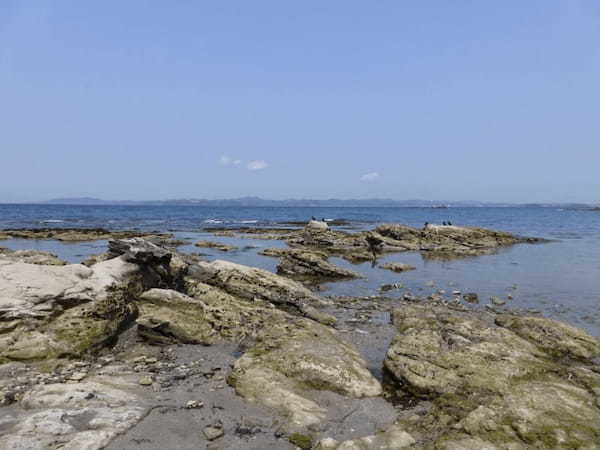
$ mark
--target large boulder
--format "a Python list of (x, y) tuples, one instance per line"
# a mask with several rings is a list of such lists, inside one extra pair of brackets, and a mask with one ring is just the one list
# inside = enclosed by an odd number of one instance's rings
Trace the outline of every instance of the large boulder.
[(0, 261), (0, 320), (21, 319), (30, 317), (39, 318), (53, 315), (65, 308), (96, 300), (106, 298), (110, 293), (108, 288), (113, 285), (126, 284), (138, 275), (140, 271), (139, 267), (120, 258), (116, 258), (95, 265), (93, 269), (79, 264), (56, 266)]
[(232, 295), (243, 299), (252, 300), (256, 299), (272, 303), (277, 306), (294, 308), (304, 315), (318, 321), (328, 324), (335, 324), (335, 318), (316, 309), (315, 307), (327, 305), (326, 301), (313, 293), (300, 283), (264, 270), (256, 268), (221, 260), (210, 262), (199, 262), (189, 268), (188, 275), (198, 281), (218, 288)]
[(0, 260), (0, 362), (13, 361), (25, 361), (63, 357), (79, 357), (110, 342), (135, 312), (135, 305), (132, 300), (149, 288), (168, 285), (174, 281), (171, 255), (162, 249), (140, 240), (112, 244), (111, 249), (120, 255), (88, 267), (78, 264), (55, 266)]
[(403, 429), (415, 437), (427, 436), (428, 448), (443, 449), (470, 448), (510, 449), (541, 448), (547, 449), (596, 448), (600, 438), (600, 369), (589, 359), (600, 354), (600, 341), (583, 332), (548, 319), (501, 316), (495, 322), (434, 306), (412, 305), (394, 311), (394, 322), (399, 332), (389, 349), (384, 366), (402, 391), (434, 403), (427, 415), (414, 422), (402, 422)]

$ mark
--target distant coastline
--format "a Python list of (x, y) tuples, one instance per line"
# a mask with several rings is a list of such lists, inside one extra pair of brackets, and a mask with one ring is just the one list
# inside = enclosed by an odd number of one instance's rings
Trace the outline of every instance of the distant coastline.
[(121, 205), (128, 206), (147, 205), (151, 206), (170, 205), (187, 205), (191, 206), (234, 207), (405, 207), (428, 208), (475, 207), (555, 207), (570, 209), (600, 210), (600, 206), (595, 203), (591, 204), (579, 203), (510, 203), (494, 202), (431, 200), (410, 199), (406, 200), (382, 199), (377, 198), (367, 199), (289, 199), (281, 200), (265, 199), (258, 197), (246, 197), (227, 199), (174, 199), (137, 201), (139, 200), (109, 200), (87, 197), (74, 197), (70, 198), (60, 198), (43, 201), (27, 202), (25, 204), (49, 205), (110, 206)]

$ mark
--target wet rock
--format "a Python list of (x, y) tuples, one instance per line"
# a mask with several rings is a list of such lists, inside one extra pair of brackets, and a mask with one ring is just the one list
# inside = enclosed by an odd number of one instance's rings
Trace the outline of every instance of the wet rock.
[(479, 303), (479, 301), (478, 294), (474, 293), (467, 293), (463, 295), (463, 298), (466, 302), (475, 304)]
[(338, 266), (328, 261), (328, 256), (325, 252), (302, 250), (304, 249), (266, 249), (259, 253), (266, 256), (274, 256), (281, 257), (281, 262), (277, 267), (277, 273), (283, 275), (291, 277), (295, 279), (314, 281), (340, 279), (361, 278), (362, 275), (350, 270)]
[[(389, 349), (384, 363), (388, 373), (417, 398), (424, 398), (432, 402), (432, 408), (418, 422), (400, 421), (400, 425), (412, 436), (427, 436), (431, 448), (447, 449), (460, 448), (542, 448), (547, 449), (580, 447), (600, 441), (600, 431), (596, 425), (600, 419), (600, 374), (593, 371), (593, 364), (589, 358), (600, 355), (600, 341), (577, 329), (544, 318), (523, 318), (505, 315), (497, 318), (496, 325), (475, 316), (456, 312), (440, 307), (420, 305), (410, 305), (394, 311), (394, 323), (399, 332)], [(575, 366), (565, 356), (579, 360)]]
[(295, 308), (304, 315), (320, 322), (328, 324), (335, 324), (335, 318), (317, 310), (314, 306), (323, 306), (331, 303), (319, 297), (296, 281), (259, 269), (226, 261), (218, 260), (211, 262), (200, 262), (190, 267), (189, 277), (201, 282), (218, 288), (234, 296), (250, 300), (258, 299), (269, 302), (277, 306), (286, 306)]
[(395, 283), (391, 284), (384, 284), (378, 289), (382, 292), (388, 292), (395, 289), (403, 289), (404, 287), (404, 285), (400, 283)]
[(506, 302), (506, 301), (496, 296), (491, 296), (490, 299), (491, 304), (495, 306), (501, 306), (507, 303)]
[(389, 262), (391, 263), (386, 263), (378, 266), (381, 267), (379, 268), (390, 270), (394, 272), (402, 272), (406, 271), (415, 270), (416, 268), (412, 265), (394, 262)]
[(219, 242), (203, 240), (195, 243), (194, 245), (198, 247), (205, 248), (210, 248), (225, 252), (230, 251), (236, 250), (239, 248), (238, 247), (230, 245), (229, 245)]

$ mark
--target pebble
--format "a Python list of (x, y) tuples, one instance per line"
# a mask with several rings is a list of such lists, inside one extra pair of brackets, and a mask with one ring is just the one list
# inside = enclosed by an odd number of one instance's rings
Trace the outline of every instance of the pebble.
[(202, 402), (200, 401), (195, 400), (191, 400), (187, 402), (185, 406), (186, 409), (196, 409), (201, 408), (204, 406)]
[(224, 435), (224, 431), (222, 427), (217, 425), (212, 425), (205, 427), (202, 431), (207, 440), (212, 441), (221, 437)]
[(69, 380), (76, 381), (80, 381), (84, 379), (87, 375), (87, 373), (85, 372), (76, 372), (70, 375)]
[(138, 383), (143, 386), (147, 386), (152, 385), (153, 382), (151, 378), (147, 376), (144, 376), (139, 379)]
[(479, 303), (478, 295), (475, 293), (467, 293), (463, 295), (463, 299), (467, 302), (472, 303)]
[(505, 304), (506, 302), (506, 301), (499, 298), (500, 297), (492, 296), (490, 299), (490, 300), (493, 305), (500, 306)]

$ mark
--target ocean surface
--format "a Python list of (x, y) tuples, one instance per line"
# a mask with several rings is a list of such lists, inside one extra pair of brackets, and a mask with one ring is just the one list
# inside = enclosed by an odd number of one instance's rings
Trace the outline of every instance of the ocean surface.
[[(340, 258), (331, 258), (332, 262), (362, 273), (365, 279), (325, 284), (322, 295), (375, 295), (382, 284), (401, 283), (405, 288), (391, 291), (385, 295), (399, 296), (408, 291), (420, 295), (427, 295), (441, 289), (449, 294), (454, 290), (478, 293), (483, 307), (493, 295), (507, 300), (507, 307), (533, 309), (584, 328), (600, 337), (600, 212), (551, 208), (343, 208), (255, 207), (249, 208), (186, 206), (76, 206), (54, 205), (0, 205), (0, 228), (69, 227), (99, 227), (114, 230), (168, 231), (191, 241), (181, 251), (205, 254), (208, 259), (226, 259), (275, 271), (278, 260), (256, 254), (263, 248), (286, 246), (280, 241), (215, 237), (204, 230), (209, 227), (242, 227), (286, 226), (291, 223), (305, 221), (312, 216), (343, 222), (338, 228), (353, 230), (372, 228), (381, 223), (400, 223), (421, 227), (425, 222), (436, 223), (451, 221), (454, 225), (478, 226), (502, 230), (522, 235), (551, 239), (547, 244), (523, 244), (503, 249), (494, 254), (446, 261), (424, 260), (419, 253), (401, 253), (388, 255), (379, 261), (398, 261), (415, 265), (417, 270), (399, 274), (372, 267), (370, 263), (352, 265)], [(106, 241), (75, 243), (11, 239), (0, 241), (0, 246), (16, 249), (36, 249), (50, 251), (71, 262), (79, 262), (87, 256), (105, 251)], [(237, 245), (240, 250), (226, 253), (193, 247), (193, 241), (207, 239)]]

